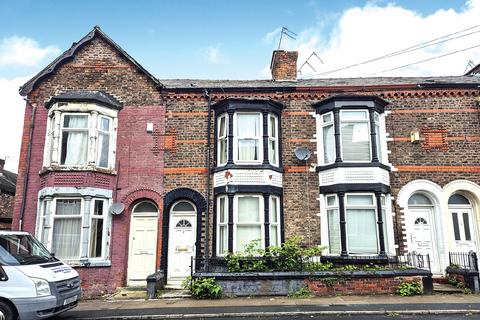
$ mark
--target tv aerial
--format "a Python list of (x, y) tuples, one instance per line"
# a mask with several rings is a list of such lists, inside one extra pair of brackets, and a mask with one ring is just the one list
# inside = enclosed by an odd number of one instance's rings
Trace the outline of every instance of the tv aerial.
[(300, 67), (297, 72), (301, 74), (300, 75), (302, 74), (301, 71), (304, 66), (308, 66), (315, 72), (317, 72), (318, 71), (314, 68), (310, 62), (310, 61), (312, 58), (316, 58), (318, 60), (323, 64), (324, 64), (323, 60), (320, 57), (314, 50), (309, 57), (306, 60)]
[(288, 27), (283, 26), (281, 30), (281, 34), (277, 50), (280, 50), (281, 45), (283, 38), (284, 35), (291, 39), (296, 40), (297, 34), (287, 28)]

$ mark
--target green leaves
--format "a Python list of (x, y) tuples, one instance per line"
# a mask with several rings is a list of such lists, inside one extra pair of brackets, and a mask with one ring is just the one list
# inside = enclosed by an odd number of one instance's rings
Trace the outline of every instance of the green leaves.
[(215, 282), (215, 278), (203, 278), (201, 277), (197, 278), (193, 278), (189, 276), (182, 283), (182, 287), (190, 291), (193, 297), (197, 299), (217, 299), (221, 298), (222, 294), (222, 287)]
[(397, 290), (397, 294), (398, 294), (402, 296), (408, 296), (419, 295), (423, 294), (422, 287), (419, 281), (414, 281), (410, 282), (404, 282), (398, 286)]

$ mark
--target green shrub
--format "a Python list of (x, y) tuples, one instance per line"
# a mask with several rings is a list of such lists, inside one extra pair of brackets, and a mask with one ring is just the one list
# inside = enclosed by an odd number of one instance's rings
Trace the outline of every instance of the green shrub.
[(217, 299), (221, 298), (222, 294), (222, 290), (221, 286), (216, 283), (214, 278), (203, 278), (201, 277), (192, 279), (189, 275), (182, 283), (183, 288), (189, 290), (193, 297), (197, 299)]
[(314, 296), (308, 287), (309, 286), (306, 286), (302, 287), (296, 291), (289, 293), (288, 296), (290, 298), (310, 298)]
[(408, 296), (419, 295), (423, 294), (422, 287), (419, 281), (413, 281), (409, 282), (404, 282), (399, 285), (397, 289), (397, 294), (401, 295), (402, 296)]

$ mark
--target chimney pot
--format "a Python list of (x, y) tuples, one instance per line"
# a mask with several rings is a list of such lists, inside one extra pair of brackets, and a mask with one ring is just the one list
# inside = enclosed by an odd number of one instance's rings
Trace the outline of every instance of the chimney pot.
[(275, 81), (297, 81), (297, 66), (298, 52), (294, 51), (274, 50), (272, 56), (272, 58), (270, 67), (272, 75), (272, 79)]

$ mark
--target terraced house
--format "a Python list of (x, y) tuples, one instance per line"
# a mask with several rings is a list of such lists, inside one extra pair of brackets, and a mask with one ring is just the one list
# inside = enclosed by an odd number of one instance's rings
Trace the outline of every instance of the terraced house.
[(160, 269), (166, 274), (168, 284), (176, 285), (190, 273), (191, 257), (213, 257), (205, 263), (218, 262), (228, 252), (242, 251), (250, 241), (260, 239), (260, 247), (276, 246), (292, 236), (301, 236), (305, 245), (326, 245), (325, 255), (337, 260), (347, 259), (352, 263), (361, 258), (381, 259), (414, 251), (429, 255), (432, 271), (440, 275), (449, 263), (449, 252), (479, 252), (480, 218), (479, 110), (480, 78), (476, 75), (443, 77), (391, 78), (297, 79), (297, 52), (273, 51), (271, 63), (272, 80), (229, 81), (156, 79), (99, 28), (95, 28), (23, 86), (20, 91), (27, 99), (13, 228), (32, 232), (59, 257), (75, 266), (81, 275), (87, 294), (101, 294), (122, 286), (144, 285), (146, 276)]

